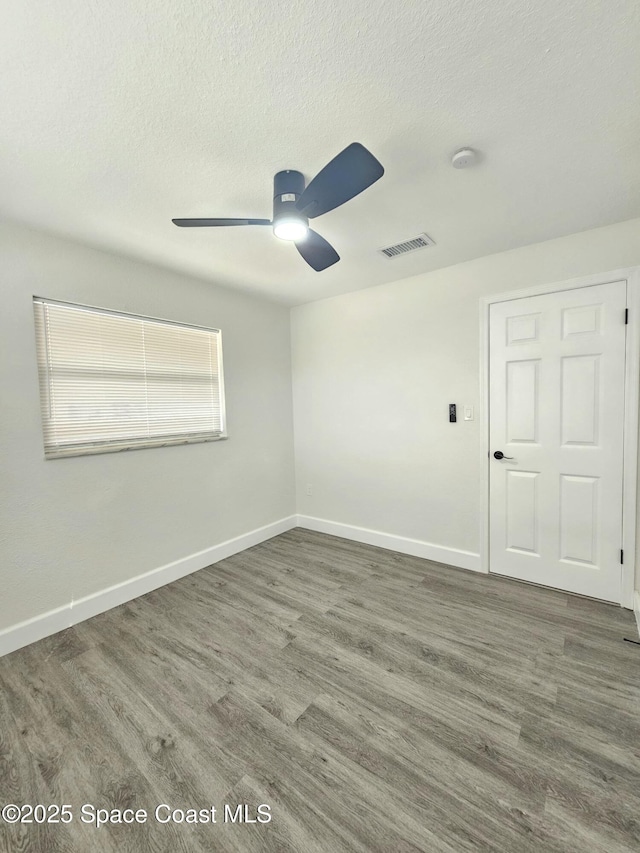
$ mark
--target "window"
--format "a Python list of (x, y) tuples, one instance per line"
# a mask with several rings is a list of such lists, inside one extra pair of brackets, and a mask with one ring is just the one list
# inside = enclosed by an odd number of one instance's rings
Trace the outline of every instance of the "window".
[(225, 437), (221, 336), (220, 331), (77, 305), (34, 298), (34, 304), (45, 457), (51, 458), (172, 444), (214, 440)]

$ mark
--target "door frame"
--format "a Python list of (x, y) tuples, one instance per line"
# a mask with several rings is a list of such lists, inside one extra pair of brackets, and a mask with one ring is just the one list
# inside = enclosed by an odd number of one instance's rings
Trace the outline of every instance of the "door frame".
[(490, 465), (489, 430), (490, 422), (489, 399), (489, 337), (490, 305), (497, 303), (625, 280), (627, 284), (627, 304), (629, 320), (626, 330), (625, 355), (625, 395), (623, 457), (623, 492), (622, 547), (624, 551), (624, 562), (621, 566), (621, 588), (620, 605), (633, 611), (636, 544), (636, 499), (638, 476), (638, 410), (640, 399), (640, 267), (630, 267), (573, 279), (504, 292), (480, 298), (480, 486), (481, 527), (480, 534), (480, 556), (481, 572), (490, 573), (489, 539), (489, 475)]

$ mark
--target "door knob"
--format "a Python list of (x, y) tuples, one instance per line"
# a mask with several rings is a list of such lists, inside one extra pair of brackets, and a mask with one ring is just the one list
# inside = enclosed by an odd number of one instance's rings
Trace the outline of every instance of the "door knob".
[(503, 452), (498, 450), (499, 451), (495, 451), (493, 455), (496, 460), (508, 459), (512, 459), (515, 457), (509, 457), (504, 455)]

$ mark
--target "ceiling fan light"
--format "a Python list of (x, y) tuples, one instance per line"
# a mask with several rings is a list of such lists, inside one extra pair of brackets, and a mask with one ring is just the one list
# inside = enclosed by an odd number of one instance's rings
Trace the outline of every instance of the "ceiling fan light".
[(292, 218), (290, 219), (282, 219), (274, 224), (274, 232), (275, 236), (281, 239), (296, 242), (302, 240), (307, 236), (308, 230), (308, 226), (299, 219)]

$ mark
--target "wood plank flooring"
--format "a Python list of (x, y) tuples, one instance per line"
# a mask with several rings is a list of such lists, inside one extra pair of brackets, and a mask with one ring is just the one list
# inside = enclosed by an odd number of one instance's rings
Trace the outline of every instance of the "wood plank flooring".
[[(75, 819), (66, 825), (0, 823), (0, 850), (9, 853), (116, 853), (292, 852), (299, 853), (461, 853), (479, 851), (502, 853), (619, 853), (640, 850), (640, 646), (623, 642), (623, 636), (635, 637), (633, 614), (615, 607), (498, 578), (482, 576), (299, 528), (0, 660), (0, 803), (71, 804)], [(82, 804), (109, 809), (147, 809), (146, 824), (93, 826), (80, 820)], [(153, 812), (160, 803), (177, 810), (218, 808), (216, 824), (157, 823)], [(271, 806), (270, 823), (224, 823), (224, 805), (246, 804), (252, 819), (259, 803)]]

